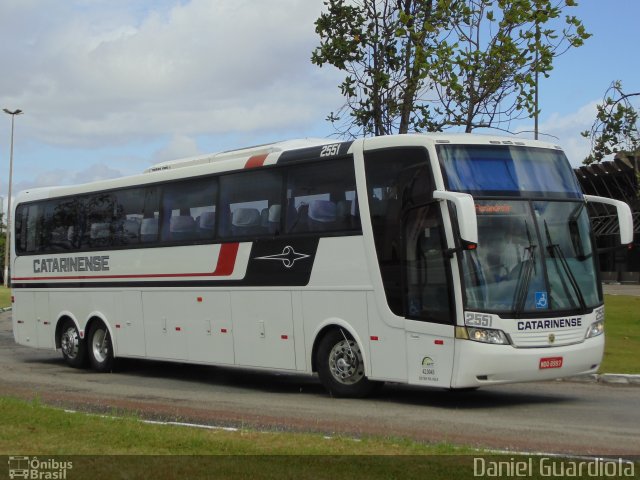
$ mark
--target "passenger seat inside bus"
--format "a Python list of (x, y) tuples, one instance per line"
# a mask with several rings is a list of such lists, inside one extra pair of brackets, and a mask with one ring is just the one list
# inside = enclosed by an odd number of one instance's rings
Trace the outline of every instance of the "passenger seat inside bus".
[[(308, 215), (309, 205), (305, 203), (301, 203), (297, 209), (297, 213), (294, 218), (288, 218), (288, 231), (292, 233), (303, 232), (308, 231)], [(290, 211), (296, 211), (292, 208), (289, 208)], [(293, 199), (291, 199), (291, 203), (293, 203)]]
[(169, 224), (170, 240), (184, 240), (193, 239), (195, 235), (196, 223), (194, 219), (189, 215), (179, 215), (175, 216), (171, 216)]
[(200, 237), (209, 239), (214, 237), (215, 219), (215, 212), (208, 211), (201, 213), (197, 220), (197, 229)]
[(239, 208), (232, 213), (232, 235), (243, 236), (264, 233), (265, 229), (261, 225), (261, 212), (256, 208)]
[(268, 233), (275, 234), (279, 232), (280, 221), (281, 211), (281, 204), (273, 204), (267, 209), (266, 216), (266, 222), (262, 224), (268, 231)]
[(140, 239), (140, 221), (133, 219), (125, 219), (122, 225), (122, 243), (128, 244), (132, 244), (139, 243)]
[(336, 228), (337, 212), (337, 204), (329, 200), (315, 200), (310, 203), (308, 213), (308, 225), (310, 231), (319, 231), (332, 230)]
[(156, 241), (158, 236), (158, 218), (144, 218), (141, 223), (140, 232), (140, 238), (141, 242), (149, 242)]
[(337, 227), (341, 229), (350, 229), (352, 225), (351, 217), (352, 203), (350, 200), (341, 200), (337, 202), (336, 215), (336, 219), (338, 223)]
[(110, 223), (106, 222), (98, 222), (90, 224), (90, 239), (89, 243), (91, 247), (102, 246), (107, 246), (110, 244), (111, 236), (110, 227)]

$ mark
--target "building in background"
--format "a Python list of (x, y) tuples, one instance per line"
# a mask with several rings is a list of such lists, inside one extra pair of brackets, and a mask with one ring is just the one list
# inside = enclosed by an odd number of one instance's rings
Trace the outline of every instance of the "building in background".
[(599, 258), (604, 281), (640, 283), (640, 155), (632, 156), (617, 154), (613, 161), (606, 161), (576, 168), (575, 172), (584, 192), (588, 194), (608, 197), (624, 201), (631, 207), (634, 223), (634, 241), (633, 248), (614, 248), (619, 242), (619, 226), (614, 208), (599, 204), (589, 204), (589, 211), (598, 248), (604, 251)]

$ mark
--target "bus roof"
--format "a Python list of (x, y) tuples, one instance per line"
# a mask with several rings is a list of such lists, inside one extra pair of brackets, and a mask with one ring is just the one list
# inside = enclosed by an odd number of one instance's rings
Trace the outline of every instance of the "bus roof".
[[(244, 168), (246, 160), (259, 156), (281, 157), (286, 156), (293, 161), (307, 158), (311, 156), (315, 157), (320, 153), (319, 146), (338, 144), (343, 155), (354, 142), (327, 138), (304, 138), (266, 144), (173, 160), (156, 164), (146, 169), (142, 173), (84, 184), (32, 188), (21, 192), (17, 196), (16, 203), (60, 196), (79, 194), (99, 189), (112, 189), (167, 180), (227, 171)], [(561, 150), (558, 146), (544, 142), (514, 137), (461, 133), (417, 133), (365, 138), (361, 140), (364, 150), (403, 146), (433, 145), (444, 144), (509, 145), (556, 149)]]
[(256, 155), (267, 154), (282, 151), (319, 146), (338, 142), (332, 139), (310, 138), (305, 138), (271, 143), (231, 150), (185, 158), (172, 160), (155, 164), (144, 171), (144, 173), (152, 173), (158, 171), (201, 165), (222, 160), (227, 160), (239, 158), (245, 158)]

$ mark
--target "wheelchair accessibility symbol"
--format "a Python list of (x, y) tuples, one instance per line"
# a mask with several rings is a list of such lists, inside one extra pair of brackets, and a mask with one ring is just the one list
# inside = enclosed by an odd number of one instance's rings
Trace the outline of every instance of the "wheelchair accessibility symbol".
[(543, 309), (548, 307), (548, 301), (547, 292), (542, 291), (544, 292), (535, 292), (535, 304), (537, 309)]

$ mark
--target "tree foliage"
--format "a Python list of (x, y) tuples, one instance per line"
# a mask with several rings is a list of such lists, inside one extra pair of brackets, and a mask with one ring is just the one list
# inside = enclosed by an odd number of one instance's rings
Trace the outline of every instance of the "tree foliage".
[(624, 94), (621, 81), (615, 80), (609, 87), (605, 93), (603, 102), (597, 106), (596, 119), (590, 130), (585, 131), (580, 134), (591, 140), (591, 152), (582, 162), (587, 165), (598, 162), (608, 155), (620, 152), (636, 153), (640, 152), (640, 126), (638, 122), (638, 113), (631, 102), (631, 98), (640, 96), (640, 92)]
[(355, 136), (361, 134), (381, 135), (414, 131), (438, 131), (457, 126), (469, 132), (478, 127), (500, 127), (510, 120), (530, 116), (535, 112), (534, 96), (535, 74), (548, 75), (553, 67), (553, 60), (570, 48), (580, 46), (589, 35), (576, 17), (562, 14), (575, 4), (574, 0), (325, 0), (326, 10), (315, 22), (321, 44), (312, 52), (312, 62), (320, 66), (329, 64), (347, 73), (339, 88), (346, 100), (344, 105), (328, 117), (340, 133)]

